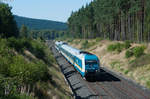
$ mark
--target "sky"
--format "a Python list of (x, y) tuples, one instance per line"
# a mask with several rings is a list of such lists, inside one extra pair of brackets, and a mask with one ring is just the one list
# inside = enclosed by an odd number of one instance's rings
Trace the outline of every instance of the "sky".
[(72, 11), (76, 11), (84, 5), (84, 6), (92, 1), (93, 0), (6, 0), (5, 2), (9, 4), (12, 8), (12, 10), (13, 14), (21, 16), (33, 18), (40, 19), (46, 19), (56, 21), (67, 22), (67, 20), (71, 14)]

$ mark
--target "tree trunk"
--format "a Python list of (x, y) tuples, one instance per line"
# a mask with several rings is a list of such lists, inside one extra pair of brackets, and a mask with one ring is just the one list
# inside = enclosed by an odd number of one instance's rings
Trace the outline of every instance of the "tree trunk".
[(126, 37), (125, 32), (125, 21), (123, 17), (121, 17), (121, 29), (122, 39), (124, 42), (125, 39), (125, 35)]
[(131, 40), (132, 40), (131, 37), (132, 37), (131, 28), (131, 16), (129, 14), (128, 19), (128, 26), (127, 24), (128, 30), (128, 39)]

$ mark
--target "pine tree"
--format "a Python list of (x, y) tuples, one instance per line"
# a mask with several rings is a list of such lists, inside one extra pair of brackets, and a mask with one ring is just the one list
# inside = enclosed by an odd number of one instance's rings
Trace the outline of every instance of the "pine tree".
[(15, 23), (14, 18), (11, 12), (11, 6), (10, 8), (7, 4), (1, 3), (0, 4), (0, 35), (3, 37), (12, 37), (10, 36), (18, 37), (19, 34), (16, 22)]
[(24, 37), (27, 38), (28, 36), (28, 30), (26, 26), (24, 25), (22, 25), (20, 31), (20, 37)]

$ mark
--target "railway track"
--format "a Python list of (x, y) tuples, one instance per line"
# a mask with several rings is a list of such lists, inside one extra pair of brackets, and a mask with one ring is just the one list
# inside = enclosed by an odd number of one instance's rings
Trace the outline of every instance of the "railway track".
[(78, 72), (77, 74), (77, 72), (70, 63), (68, 63), (66, 59), (59, 53), (58, 52), (50, 43), (51, 48), (55, 58), (58, 63), (70, 86), (75, 96), (75, 99), (112, 99), (150, 99), (150, 91), (140, 86), (125, 78), (118, 75), (113, 72), (110, 71), (105, 68), (102, 68), (102, 73), (101, 73), (97, 75), (97, 79), (94, 81), (87, 81), (82, 78)]

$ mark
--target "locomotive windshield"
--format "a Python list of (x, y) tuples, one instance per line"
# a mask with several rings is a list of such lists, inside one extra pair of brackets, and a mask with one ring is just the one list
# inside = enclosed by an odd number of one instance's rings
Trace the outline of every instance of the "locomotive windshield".
[(85, 65), (94, 65), (98, 64), (96, 60), (86, 60), (85, 63)]

